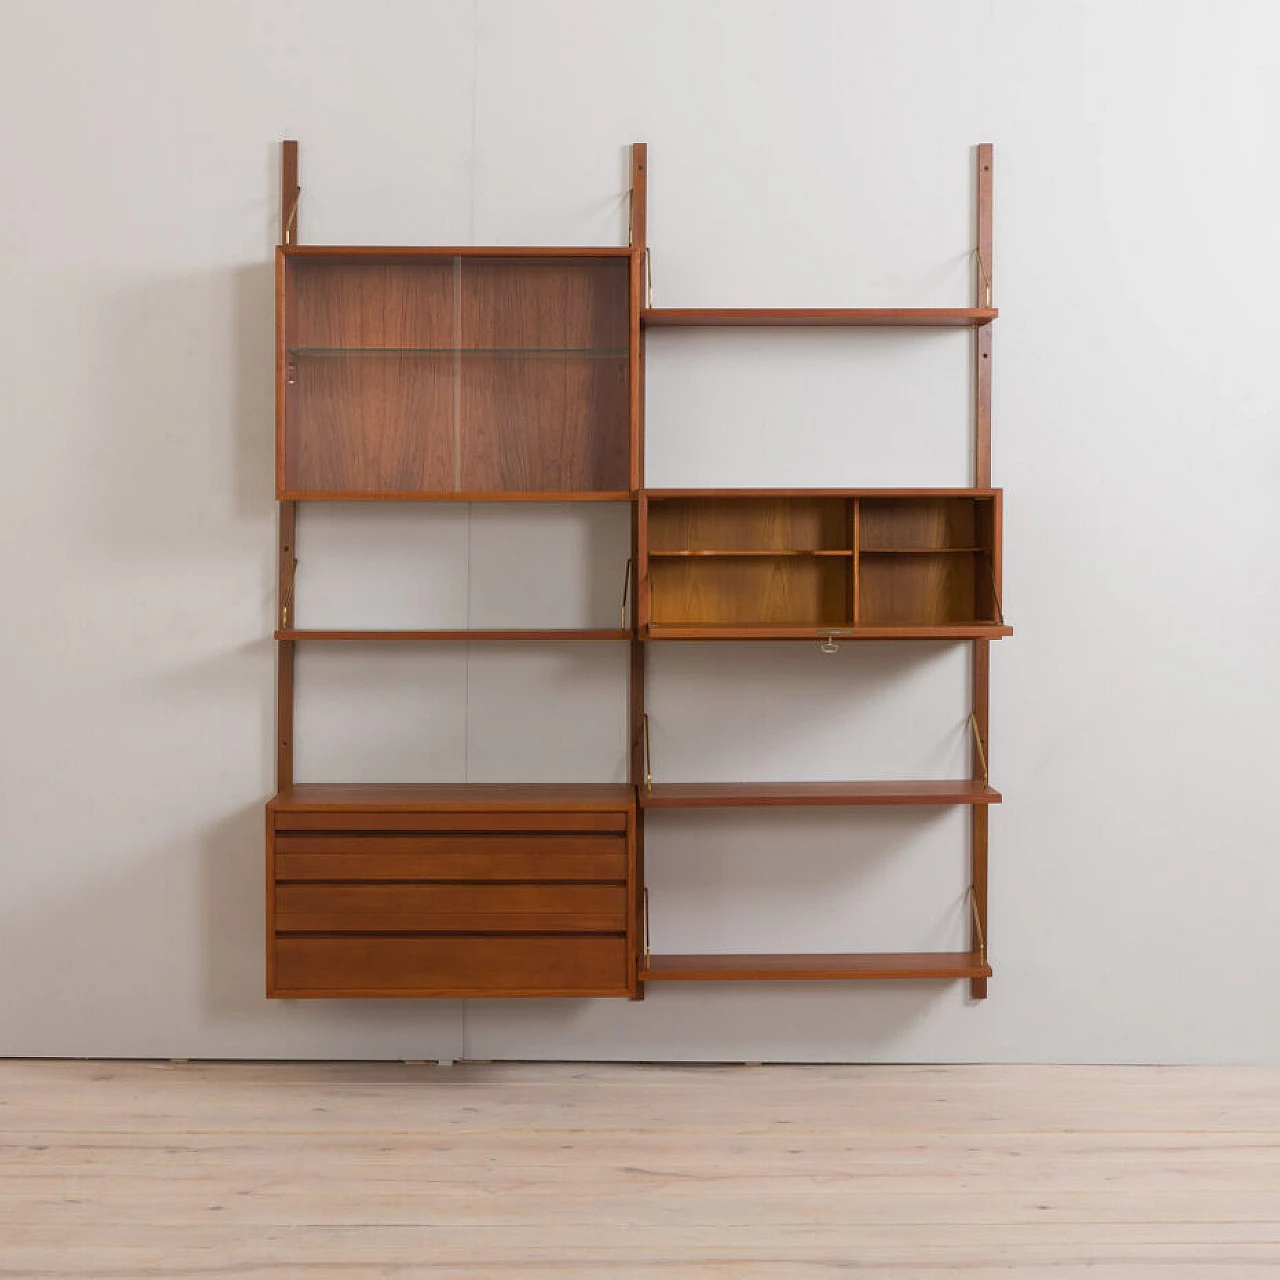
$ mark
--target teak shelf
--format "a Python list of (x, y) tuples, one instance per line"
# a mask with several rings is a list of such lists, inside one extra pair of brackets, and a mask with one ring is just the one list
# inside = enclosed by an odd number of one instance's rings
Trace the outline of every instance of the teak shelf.
[[(974, 998), (987, 994), (987, 810), (1002, 797), (988, 782), (989, 641), (1012, 634), (1001, 607), (1001, 490), (990, 488), (992, 147), (978, 147), (974, 306), (965, 308), (655, 308), (648, 300), (647, 147), (631, 147), (630, 240), (626, 247), (300, 246), (297, 143), (284, 143), (277, 279), (276, 491), (280, 504), (278, 563), (277, 793), (267, 806), (267, 995), (278, 997), (643, 997), (646, 982), (968, 980)], [(647, 489), (644, 484), (644, 343), (650, 328), (746, 327), (960, 328), (973, 332), (975, 404), (973, 487), (954, 489)], [(655, 809), (868, 806), (967, 806), (971, 829), (970, 950), (938, 953), (650, 955), (644, 873), (644, 815)], [(628, 783), (618, 785), (294, 783), (294, 664), (298, 644), (469, 644), (628, 643)], [(847, 640), (965, 641), (973, 647), (970, 778), (785, 782), (655, 782), (645, 710), (646, 646), (658, 642), (815, 641), (828, 650)], [(294, 616), (300, 502), (626, 502), (633, 512), (620, 626), (601, 628), (409, 629), (298, 628)]]
[(980, 307), (967, 309), (942, 308), (888, 309), (884, 308), (834, 309), (773, 308), (769, 309), (671, 309), (648, 308), (641, 313), (641, 325), (645, 327), (944, 327), (973, 328), (988, 324), (998, 316), (997, 309)]
[(777, 954), (653, 955), (648, 958), (640, 976), (645, 981), (777, 981), (983, 979), (991, 976), (992, 969), (978, 952), (945, 953)]

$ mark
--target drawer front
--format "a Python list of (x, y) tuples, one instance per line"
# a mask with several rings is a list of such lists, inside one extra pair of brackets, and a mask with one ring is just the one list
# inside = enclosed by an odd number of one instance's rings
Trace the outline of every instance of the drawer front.
[(324, 832), (599, 832), (625, 833), (628, 814), (624, 811), (540, 811), (505, 812), (485, 811), (433, 812), (364, 812), (349, 810), (304, 811), (273, 810), (275, 831)]
[(623, 933), (626, 926), (626, 889), (621, 885), (500, 884), (358, 885), (287, 884), (277, 887), (275, 925), (277, 932), (416, 932), (429, 933), (504, 932), (562, 933), (567, 932)]
[(589, 936), (579, 937), (358, 937), (342, 938), (280, 937), (276, 942), (274, 996), (428, 996), (457, 997), (514, 996), (627, 996), (626, 946), (623, 937)]
[(627, 844), (624, 836), (579, 834), (510, 835), (477, 832), (457, 834), (389, 834), (277, 833), (275, 837), (275, 876), (277, 881), (623, 881), (627, 879)]

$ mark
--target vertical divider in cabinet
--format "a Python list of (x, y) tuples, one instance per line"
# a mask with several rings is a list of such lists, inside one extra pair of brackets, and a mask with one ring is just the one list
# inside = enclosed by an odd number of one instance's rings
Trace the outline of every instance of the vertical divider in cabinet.
[(636, 502), (636, 570), (634, 576), (636, 587), (636, 610), (634, 620), (636, 630), (641, 635), (646, 633), (651, 621), (651, 592), (649, 574), (649, 498), (642, 490)]
[(858, 626), (860, 621), (860, 577), (861, 573), (860, 558), (860, 499), (854, 496), (850, 501), (850, 545), (852, 553), (850, 560), (850, 589), (852, 595), (850, 613), (851, 626)]

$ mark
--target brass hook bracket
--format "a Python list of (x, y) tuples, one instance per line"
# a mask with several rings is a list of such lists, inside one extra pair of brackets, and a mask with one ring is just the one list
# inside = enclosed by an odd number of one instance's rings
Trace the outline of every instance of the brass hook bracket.
[(978, 907), (976, 892), (972, 884), (969, 888), (969, 898), (975, 935), (977, 939), (980, 962), (984, 965), (986, 964), (986, 948), (985, 937)]
[(281, 603), (280, 616), (280, 625), (282, 630), (288, 630), (288, 616), (290, 607), (293, 600), (298, 560), (295, 556), (291, 562), (288, 579)]
[(973, 254), (976, 258), (984, 283), (985, 307), (990, 308), (992, 304), (992, 290), (991, 281), (980, 248), (974, 247)]
[(989, 780), (987, 760), (984, 744), (979, 729), (975, 713), (971, 712), (969, 719), (975, 744), (978, 752), (981, 764), (984, 784), (989, 786)]
[(995, 603), (998, 621), (1002, 624), (1004, 623), (1002, 604), (995, 575), (993, 558), (989, 553), (985, 558), (990, 577), (994, 603)]
[(651, 252), (647, 245), (645, 251), (646, 295), (646, 308), (652, 308), (653, 304), (653, 278)]
[(624, 572), (624, 581), (622, 593), (620, 626), (624, 631), (627, 627), (627, 608), (633, 565), (632, 559), (628, 558)]
[(649, 723), (648, 713), (644, 712), (642, 720), (642, 734), (645, 783), (646, 793), (651, 794), (653, 787), (651, 764)]
[(301, 190), (300, 186), (295, 188), (290, 200), (284, 222), (283, 243), (288, 246), (294, 242), (295, 227), (300, 200)]

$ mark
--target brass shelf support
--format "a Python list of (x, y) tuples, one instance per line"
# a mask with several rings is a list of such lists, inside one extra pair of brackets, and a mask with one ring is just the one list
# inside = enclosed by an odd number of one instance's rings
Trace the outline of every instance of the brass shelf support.
[(976, 892), (971, 884), (968, 894), (975, 934), (978, 942), (979, 959), (984, 966), (987, 962), (985, 937), (979, 911)]
[(984, 785), (989, 785), (989, 779), (987, 759), (984, 745), (978, 726), (976, 714), (971, 712), (969, 720), (974, 740), (982, 767)]
[(976, 260), (984, 282), (984, 290), (985, 306), (989, 308), (992, 306), (992, 289), (991, 280), (980, 248), (975, 247), (973, 254)]
[(281, 603), (280, 614), (280, 625), (282, 630), (287, 630), (289, 611), (293, 600), (297, 569), (299, 562), (295, 556), (291, 561), (288, 580)]

